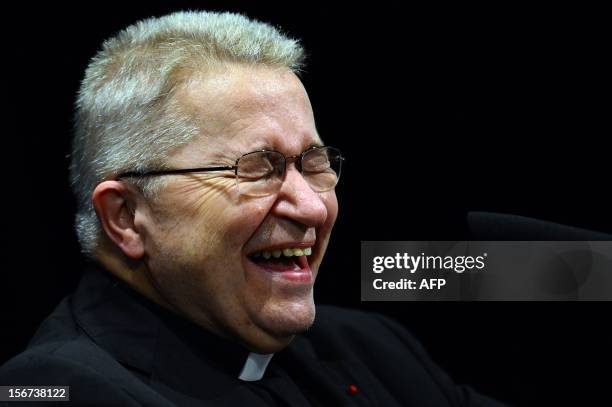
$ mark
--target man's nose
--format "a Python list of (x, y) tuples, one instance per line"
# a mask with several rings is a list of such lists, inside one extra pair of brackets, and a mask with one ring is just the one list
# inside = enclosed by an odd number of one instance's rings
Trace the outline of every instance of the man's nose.
[(274, 215), (282, 217), (289, 218), (309, 227), (316, 227), (324, 224), (327, 218), (327, 208), (320, 195), (312, 189), (306, 180), (293, 164), (287, 164), (287, 170), (285, 178), (280, 190), (277, 196), (277, 200), (273, 209)]

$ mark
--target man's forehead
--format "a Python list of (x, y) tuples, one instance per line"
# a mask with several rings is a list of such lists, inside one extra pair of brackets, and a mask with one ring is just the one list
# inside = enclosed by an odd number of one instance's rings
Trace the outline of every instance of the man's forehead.
[(276, 149), (287, 154), (294, 154), (312, 145), (322, 145), (315, 127), (313, 113), (306, 92), (298, 78), (286, 68), (254, 67), (234, 66), (224, 70), (216, 69), (192, 77), (177, 96), (181, 107), (187, 111), (200, 129), (201, 133), (187, 148), (193, 156), (206, 152), (205, 156), (211, 159), (221, 159), (236, 158), (248, 152), (261, 149)]
[(193, 75), (185, 84), (179, 92), (178, 98), (180, 105), (197, 119), (225, 122), (237, 120), (243, 120), (253, 114), (286, 107), (286, 112), (298, 108), (305, 111), (311, 111), (311, 107), (305, 90), (297, 76), (287, 68), (256, 66), (229, 65), (226, 69), (219, 68), (210, 68), (204, 72)]

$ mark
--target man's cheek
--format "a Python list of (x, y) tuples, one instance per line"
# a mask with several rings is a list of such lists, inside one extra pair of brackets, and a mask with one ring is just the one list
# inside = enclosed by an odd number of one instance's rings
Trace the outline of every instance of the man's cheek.
[(228, 220), (228, 224), (222, 225), (227, 229), (228, 233), (232, 233), (238, 235), (250, 237), (262, 224), (270, 212), (272, 205), (274, 201), (273, 197), (265, 197), (263, 198), (251, 198), (247, 200), (242, 200), (240, 204), (224, 208), (223, 213), (224, 218)]
[(232, 205), (232, 197), (235, 193), (235, 180), (226, 178), (215, 178), (208, 180), (196, 180), (183, 184), (181, 188), (177, 191), (178, 195), (182, 197), (181, 208), (187, 214), (193, 216), (200, 216), (218, 210), (222, 210)]

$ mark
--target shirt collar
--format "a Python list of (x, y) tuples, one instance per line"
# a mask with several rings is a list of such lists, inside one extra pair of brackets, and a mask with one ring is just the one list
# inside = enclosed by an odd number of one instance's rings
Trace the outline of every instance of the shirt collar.
[(261, 379), (264, 375), (267, 367), (270, 361), (274, 354), (260, 354), (252, 352), (248, 355), (242, 370), (238, 378), (244, 381), (257, 381)]

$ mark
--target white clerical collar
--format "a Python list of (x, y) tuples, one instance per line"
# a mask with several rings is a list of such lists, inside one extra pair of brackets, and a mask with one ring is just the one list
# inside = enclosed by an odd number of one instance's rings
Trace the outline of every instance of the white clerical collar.
[(274, 354), (261, 354), (251, 352), (248, 356), (241, 372), (238, 379), (245, 381), (257, 381), (262, 378), (269, 363)]

